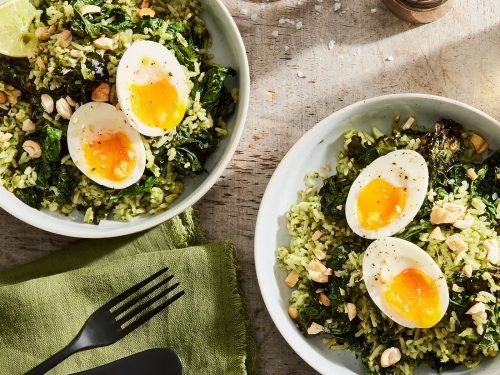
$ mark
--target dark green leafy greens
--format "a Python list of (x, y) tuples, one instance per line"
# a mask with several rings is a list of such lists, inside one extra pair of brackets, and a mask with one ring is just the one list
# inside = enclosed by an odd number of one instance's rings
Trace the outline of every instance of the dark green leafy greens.
[[(70, 25), (71, 31), (81, 37), (88, 37), (95, 39), (104, 34), (113, 34), (117, 32), (125, 30), (132, 27), (132, 23), (129, 15), (118, 5), (111, 4), (100, 0), (73, 0), (71, 4), (76, 15)], [(83, 5), (95, 5), (101, 8), (100, 12), (83, 14), (81, 10)]]
[(152, 188), (156, 182), (156, 178), (150, 175), (142, 184), (139, 182), (126, 188), (121, 190), (115, 195), (111, 197), (111, 201), (114, 203), (118, 202), (122, 197), (128, 196), (132, 196), (150, 192)]
[(42, 130), (30, 136), (30, 139), (39, 143), (42, 148), (42, 157), (30, 161), (29, 166), (33, 167), (37, 173), (37, 182), (36, 186), (22, 189), (16, 189), (15, 193), (24, 203), (39, 209), (44, 198), (52, 199), (60, 204), (66, 203), (70, 200), (72, 195), (80, 180), (74, 172), (73, 168), (60, 164), (60, 155), (64, 143), (62, 130), (46, 125)]

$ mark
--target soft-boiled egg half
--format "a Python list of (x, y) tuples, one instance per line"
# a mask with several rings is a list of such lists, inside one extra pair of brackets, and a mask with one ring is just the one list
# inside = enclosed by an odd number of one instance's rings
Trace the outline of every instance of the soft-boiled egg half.
[(87, 176), (99, 184), (111, 188), (120, 189), (130, 186), (139, 180), (144, 172), (146, 160), (145, 149), (140, 134), (127, 121), (125, 115), (110, 104), (97, 102), (90, 102), (79, 107), (72, 116), (69, 123), (67, 135), (67, 140), (70, 156), (77, 167)]
[(363, 279), (370, 297), (383, 313), (400, 325), (410, 328), (429, 328), (437, 324), (445, 314), (449, 303), (449, 292), (444, 276), (435, 261), (423, 250), (413, 243), (398, 238), (388, 237), (376, 240), (369, 245), (365, 252), (363, 262)]
[(182, 121), (187, 107), (189, 92), (186, 76), (181, 66), (172, 52), (164, 46), (156, 42), (150, 41), (136, 41), (127, 49), (120, 60), (117, 71), (116, 90), (120, 106), (131, 123), (140, 133), (149, 136), (161, 136), (172, 130)]
[(420, 154), (411, 150), (396, 150), (378, 158), (366, 167), (353, 182), (346, 201), (345, 212), (347, 221), (351, 229), (359, 236), (370, 239), (375, 239), (390, 236), (405, 228), (413, 219), (418, 212), (426, 196), (428, 184), (428, 170), (426, 162)]

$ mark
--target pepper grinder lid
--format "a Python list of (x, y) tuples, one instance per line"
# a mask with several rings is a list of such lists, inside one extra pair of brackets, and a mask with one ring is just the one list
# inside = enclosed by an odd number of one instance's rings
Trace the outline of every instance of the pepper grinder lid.
[(454, 1), (452, 0), (382, 0), (389, 10), (397, 16), (402, 19), (412, 23), (423, 24), (432, 22), (443, 16), (452, 8)]

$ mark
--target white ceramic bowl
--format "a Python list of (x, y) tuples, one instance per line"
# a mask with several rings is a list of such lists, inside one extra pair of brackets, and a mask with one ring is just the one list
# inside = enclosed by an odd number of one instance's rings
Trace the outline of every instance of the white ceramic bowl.
[(206, 23), (213, 40), (211, 51), (214, 57), (214, 61), (219, 64), (234, 67), (237, 72), (237, 77), (228, 79), (228, 86), (239, 88), (239, 100), (234, 113), (228, 123), (229, 134), (221, 142), (218, 148), (209, 159), (206, 165), (207, 172), (197, 176), (184, 179), (185, 188), (183, 192), (166, 211), (153, 216), (145, 215), (135, 218), (129, 222), (123, 222), (104, 220), (98, 225), (84, 224), (82, 215), (78, 212), (68, 216), (57, 213), (36, 210), (22, 202), (4, 188), (0, 188), (0, 207), (19, 219), (29, 224), (47, 231), (67, 236), (89, 238), (99, 238), (120, 236), (148, 229), (177, 215), (196, 203), (215, 183), (228, 164), (237, 147), (243, 131), (248, 109), (250, 85), (248, 62), (244, 45), (236, 25), (229, 12), (220, 0), (204, 0), (202, 16)]
[[(456, 101), (440, 97), (420, 94), (399, 94), (379, 97), (356, 103), (338, 111), (326, 118), (310, 130), (291, 148), (274, 173), (266, 189), (258, 214), (255, 237), (255, 265), (260, 289), (267, 308), (276, 326), (291, 347), (313, 368), (323, 374), (348, 375), (364, 373), (361, 365), (352, 352), (334, 352), (327, 349), (318, 338), (307, 339), (301, 334), (287, 314), (288, 302), (291, 291), (284, 283), (285, 273), (277, 267), (276, 249), (281, 246), (288, 246), (290, 239), (287, 229), (287, 213), (291, 205), (298, 200), (297, 191), (304, 187), (304, 177), (307, 172), (320, 171), (324, 164), (336, 165), (336, 155), (342, 148), (342, 133), (351, 128), (371, 131), (374, 126), (389, 133), (394, 113), (398, 113), (404, 118), (414, 114), (420, 124), (431, 126), (439, 117), (450, 118), (464, 125), (465, 128), (476, 131), (488, 140), (492, 148), (500, 149), (500, 122), (476, 109)], [(451, 374), (500, 375), (500, 357), (485, 361), (480, 367), (469, 371), (462, 367), (446, 373)], [(435, 371), (421, 367), (416, 373), (421, 374), (435, 374)]]

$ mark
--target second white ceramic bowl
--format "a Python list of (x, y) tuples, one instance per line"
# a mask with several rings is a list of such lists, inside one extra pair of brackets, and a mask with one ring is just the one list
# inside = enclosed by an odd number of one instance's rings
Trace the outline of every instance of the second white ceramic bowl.
[[(279, 246), (289, 246), (290, 239), (287, 229), (287, 214), (292, 204), (297, 202), (297, 192), (304, 187), (304, 177), (308, 172), (321, 171), (323, 165), (328, 164), (336, 166), (336, 155), (342, 149), (344, 132), (350, 129), (370, 131), (375, 127), (390, 133), (393, 115), (400, 114), (403, 119), (411, 115), (416, 117), (419, 124), (431, 127), (437, 119), (444, 117), (452, 119), (486, 138), (493, 149), (500, 149), (500, 123), (496, 120), (480, 111), (463, 103), (441, 97), (418, 94), (398, 94), (379, 97), (356, 103), (336, 112), (322, 121), (305, 134), (290, 150), (281, 162), (271, 178), (262, 200), (258, 215), (255, 236), (255, 262), (259, 285), (266, 306), (276, 326), (291, 347), (312, 367), (323, 374), (351, 375), (364, 373), (360, 363), (351, 352), (334, 352), (327, 349), (318, 338), (307, 338), (302, 335), (288, 316), (288, 301), (291, 291), (284, 283), (285, 273), (277, 266), (276, 251)], [(484, 361), (480, 367), (468, 371), (463, 367), (445, 373), (450, 374), (500, 375), (500, 356), (495, 359)], [(434, 370), (422, 367), (415, 374), (435, 374)]]

